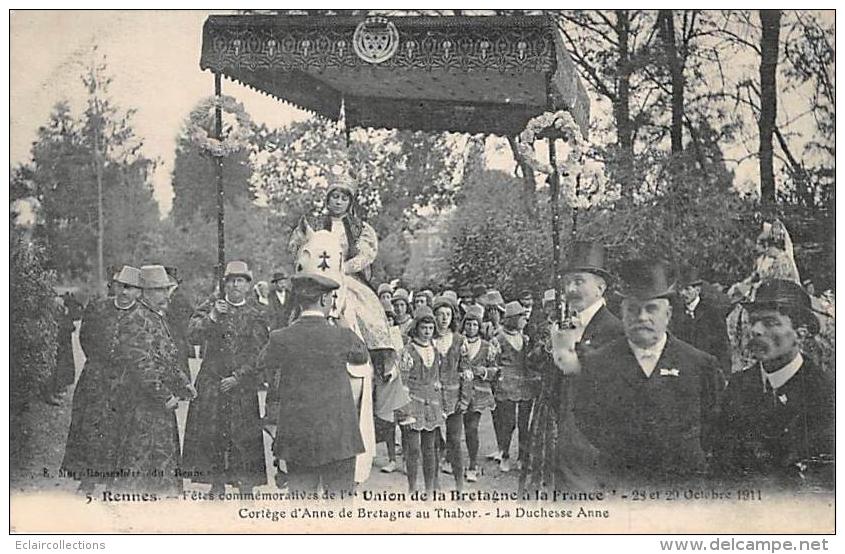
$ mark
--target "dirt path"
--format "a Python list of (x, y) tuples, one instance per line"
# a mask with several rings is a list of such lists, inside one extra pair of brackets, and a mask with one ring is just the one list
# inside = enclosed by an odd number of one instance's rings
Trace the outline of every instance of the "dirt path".
[[(10, 458), (19, 462), (10, 471), (10, 488), (14, 491), (74, 491), (78, 483), (58, 476), (58, 471), (64, 452), (65, 443), (70, 420), (73, 392), (71, 386), (59, 406), (51, 406), (41, 402), (35, 402), (23, 417), (23, 435), (10, 445)], [(483, 455), (495, 449), (495, 438), (489, 413), (482, 417), (479, 433), (480, 444), (479, 461), (481, 477), (477, 483), (467, 483), (466, 490), (489, 490), (512, 491), (517, 489), (517, 473), (513, 470), (509, 473), (501, 473), (494, 462), (485, 460)], [(378, 444), (372, 475), (360, 488), (364, 490), (383, 491), (403, 491), (407, 489), (407, 479), (400, 470), (390, 474), (383, 473), (378, 469), (388, 462), (385, 444)], [(275, 490), (272, 463), (270, 438), (265, 433), (265, 453), (268, 468), (268, 484), (260, 488), (264, 490)], [(77, 332), (72, 337), (77, 380), (84, 363), (84, 356), (79, 345)], [(181, 441), (183, 437), (189, 402), (181, 402), (176, 412)], [(441, 486), (445, 489), (450, 489), (453, 482), (451, 475), (441, 474)], [(199, 369), (199, 360), (190, 359), (191, 374), (194, 379)], [(208, 485), (194, 485), (186, 480), (186, 489), (206, 490)], [(512, 448), (512, 455), (516, 455), (515, 444)], [(464, 460), (468, 456), (464, 445)], [(263, 411), (263, 392), (260, 396)], [(401, 455), (398, 460), (400, 466), (402, 461)]]

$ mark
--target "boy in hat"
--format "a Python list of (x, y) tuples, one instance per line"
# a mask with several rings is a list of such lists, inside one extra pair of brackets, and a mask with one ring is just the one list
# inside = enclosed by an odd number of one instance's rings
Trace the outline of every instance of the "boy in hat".
[(400, 424), (403, 437), (409, 492), (417, 491), (417, 478), (420, 461), (422, 465), (425, 491), (430, 492), (439, 488), (439, 474), (437, 445), (441, 430), (445, 425), (444, 411), (441, 404), (442, 400), (440, 377), (441, 355), (432, 343), (436, 326), (434, 314), (426, 305), (417, 309), (409, 335), (410, 342), (406, 345), (401, 358), (400, 369), (403, 383), (408, 387), (411, 401), (402, 411), (404, 424)]
[(445, 417), (446, 439), (446, 462), (442, 465), (444, 473), (452, 473), (455, 479), (456, 490), (461, 491), (463, 487), (463, 460), (461, 448), (461, 440), (464, 434), (463, 427), (463, 415), (469, 403), (473, 376), (462, 354), (464, 347), (464, 337), (458, 333), (457, 308), (448, 297), (438, 296), (433, 303), (435, 322), (435, 335), (432, 342), (440, 355), (440, 380), (442, 396), (441, 406)]
[(527, 346), (528, 340), (522, 331), (526, 323), (527, 317), (525, 308), (516, 300), (506, 304), (502, 331), (494, 338), (499, 355), (497, 365), (499, 372), (499, 380), (495, 391), (496, 409), (494, 423), (499, 451), (501, 460), (499, 468), (503, 472), (510, 472), (510, 445), (514, 429), (518, 429), (519, 467), (527, 455), (529, 422), (534, 400), (539, 391), (539, 377), (526, 362)]
[(487, 340), (492, 340), (501, 331), (501, 319), (505, 310), (505, 303), (499, 290), (489, 290), (482, 299), (481, 305), (477, 308), (481, 308), (484, 320), (481, 326), (481, 335)]
[(672, 312), (671, 299), (675, 293), (675, 279), (668, 263), (662, 261), (632, 260), (624, 264), (620, 273), (623, 281), (622, 322), (625, 336), (580, 357), (581, 373), (576, 380), (574, 408), (577, 425), (596, 450), (598, 465), (608, 472), (606, 479), (613, 483), (643, 486), (680, 483), (703, 476), (707, 468), (706, 459), (714, 421), (716, 402), (722, 386), (718, 376), (718, 363), (714, 357), (700, 351), (667, 333)]
[(714, 305), (711, 298), (702, 297), (703, 280), (699, 275), (697, 269), (691, 266), (687, 266), (681, 269), (679, 282), (678, 301), (669, 329), (678, 338), (715, 357), (720, 361), (722, 370), (726, 373), (730, 373), (731, 357), (731, 349), (727, 329), (725, 308)]
[(538, 310), (534, 310), (534, 297), (533, 292), (529, 289), (522, 289), (518, 296), (518, 302), (525, 309), (526, 323), (522, 330), (525, 335), (531, 339), (536, 340), (539, 336), (540, 328), (542, 324), (543, 314)]
[(74, 391), (70, 425), (61, 466), (62, 470), (79, 478), (81, 492), (91, 492), (96, 482), (102, 482), (103, 478), (87, 476), (89, 468), (100, 474), (106, 467), (109, 450), (110, 429), (114, 429), (111, 406), (113, 401), (113, 382), (119, 372), (112, 348), (128, 315), (137, 308), (142, 293), (140, 269), (129, 266), (124, 266), (114, 277), (112, 286), (113, 296), (90, 301), (83, 315), (79, 336), (80, 343), (86, 359)]
[(434, 297), (432, 291), (427, 289), (423, 289), (415, 293), (413, 299), (414, 312), (421, 307), (425, 306), (431, 308), (433, 301)]
[(458, 288), (457, 294), (459, 298), (458, 307), (465, 313), (465, 306), (473, 303), (473, 296), (471, 287), (468, 285), (464, 285)]
[(121, 471), (114, 479), (117, 490), (153, 492), (172, 494), (180, 492), (182, 483), (177, 470), (179, 466), (179, 442), (175, 410), (180, 399), (192, 396), (189, 377), (177, 368), (177, 349), (165, 321), (165, 310), (173, 282), (161, 265), (147, 265), (140, 268), (140, 278), (143, 291), (137, 308), (128, 313), (118, 327), (119, 333), (113, 342), (115, 350), (113, 358), (121, 373), (115, 380), (110, 407), (113, 413), (111, 445), (109, 459), (112, 468)]
[(264, 450), (257, 393), (263, 379), (256, 365), (256, 358), (267, 340), (268, 334), (263, 314), (257, 303), (249, 301), (252, 273), (244, 261), (231, 261), (225, 268), (223, 297), (211, 297), (197, 308), (191, 318), (189, 328), (192, 341), (208, 345), (196, 383), (198, 396), (190, 405), (187, 418), (184, 443), (184, 466), (194, 481), (212, 484), (212, 493), (223, 493), (227, 483), (249, 491), (266, 480)]
[(797, 283), (773, 278), (763, 282), (757, 290), (755, 300), (746, 304), (750, 325), (750, 349), (757, 363), (743, 371), (732, 375), (726, 390), (718, 430), (720, 440), (716, 449), (716, 457), (721, 475), (731, 480), (766, 479), (769, 484), (790, 488), (806, 482), (832, 490), (834, 444), (835, 388), (831, 374), (825, 372), (808, 357), (802, 356), (802, 341), (811, 339), (819, 330), (819, 323), (812, 309), (809, 297)]
[(268, 343), (261, 352), (259, 366), (273, 373), (269, 395), (278, 400), (278, 422), (273, 451), (277, 459), (286, 461), (290, 491), (316, 492), (320, 488), (331, 492), (350, 491), (354, 488), (356, 456), (365, 452), (356, 404), (347, 370), (347, 364), (365, 364), (369, 358), (366, 344), (351, 330), (330, 324), (327, 318), (333, 306), (333, 292), (341, 286), (336, 280), (317, 272), (300, 271), (292, 278), (294, 295), (301, 311), (300, 317), (289, 326), (272, 332)]
[(461, 354), (465, 361), (464, 365), (472, 371), (473, 377), (471, 383), (467, 383), (469, 403), (463, 415), (465, 438), (469, 456), (469, 462), (466, 472), (466, 481), (475, 483), (478, 479), (477, 457), (479, 446), (478, 429), (481, 416), (485, 412), (492, 412), (496, 406), (492, 385), (498, 378), (498, 370), (496, 363), (498, 352), (492, 343), (482, 338), (480, 332), (484, 312), (479, 306), (468, 308), (462, 323), (462, 330), (464, 337), (464, 343)]
[(378, 286), (377, 295), (380, 301), (384, 304), (385, 302), (390, 303), (392, 299), (393, 289), (389, 283), (383, 283)]
[(269, 325), (271, 330), (283, 328), (289, 324), (292, 310), (292, 303), (290, 300), (290, 281), (287, 270), (282, 269), (277, 269), (273, 274), (270, 282), (271, 290), (268, 296)]

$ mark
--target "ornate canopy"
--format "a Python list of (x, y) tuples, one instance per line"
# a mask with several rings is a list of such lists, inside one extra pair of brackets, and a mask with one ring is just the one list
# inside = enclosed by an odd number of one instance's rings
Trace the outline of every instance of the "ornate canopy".
[(297, 16), (237, 15), (209, 17), (204, 26), (200, 67), (206, 69), (319, 115), (337, 120), (344, 109), (347, 126), (514, 135), (522, 131), (528, 119), (548, 110), (568, 109), (586, 136), (589, 119), (589, 100), (552, 20), (544, 16), (398, 17), (384, 18)]

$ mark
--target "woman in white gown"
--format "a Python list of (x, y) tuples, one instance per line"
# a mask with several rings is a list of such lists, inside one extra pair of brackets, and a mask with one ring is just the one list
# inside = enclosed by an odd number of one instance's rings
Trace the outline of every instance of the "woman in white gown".
[[(350, 328), (364, 340), (375, 364), (382, 368), (393, 353), (394, 343), (391, 337), (386, 316), (375, 292), (367, 282), (378, 251), (378, 239), (374, 229), (357, 215), (355, 199), (356, 189), (354, 182), (345, 175), (331, 175), (331, 181), (326, 194), (324, 213), (315, 216), (307, 215), (302, 217), (290, 236), (289, 249), (293, 259), (297, 259), (302, 247), (307, 244), (316, 231), (325, 231), (336, 237), (343, 259), (339, 269), (343, 275), (336, 308), (330, 315), (340, 324)], [(368, 364), (361, 367), (350, 366), (349, 370), (357, 398), (360, 398), (359, 413), (363, 438), (367, 452), (359, 458), (356, 464), (356, 481), (361, 482), (368, 477), (375, 444), (372, 410), (372, 389), (373, 367)], [(322, 252), (327, 258), (319, 262), (318, 269), (338, 268), (337, 261), (330, 259), (332, 254)]]
[(357, 207), (355, 202), (356, 188), (350, 177), (333, 175), (326, 194), (325, 213), (315, 216), (303, 216), (293, 231), (289, 243), (289, 250), (294, 260), (311, 231), (326, 230), (336, 235), (344, 253), (343, 265), (345, 297), (345, 306), (341, 306), (342, 312), (335, 315), (359, 332), (370, 350), (392, 349), (392, 344), (384, 311), (375, 293), (368, 283), (371, 272), (371, 265), (378, 255), (378, 239), (374, 229), (357, 215)]

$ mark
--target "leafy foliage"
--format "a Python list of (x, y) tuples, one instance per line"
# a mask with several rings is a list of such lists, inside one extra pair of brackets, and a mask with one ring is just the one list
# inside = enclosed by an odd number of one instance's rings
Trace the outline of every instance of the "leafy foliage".
[[(216, 160), (208, 154), (203, 153), (187, 133), (187, 120), (177, 140), (176, 153), (172, 175), (172, 185), (174, 194), (172, 211), (170, 215), (178, 220), (191, 220), (198, 212), (204, 220), (211, 221), (216, 218), (217, 210)], [(234, 205), (242, 206), (255, 199), (250, 190), (249, 183), (252, 173), (248, 150), (244, 149), (223, 158), (223, 172), (224, 194), (226, 201)], [(209, 133), (213, 124), (210, 117), (204, 126)]]
[(57, 320), (58, 314), (53, 287), (56, 281), (55, 273), (45, 269), (45, 249), (20, 229), (12, 226), (10, 230), (10, 368), (10, 406), (12, 415), (19, 414), (39, 392), (41, 386), (45, 384), (56, 364), (56, 341), (58, 329)]
[(152, 196), (151, 175), (156, 163), (141, 153), (143, 144), (135, 135), (132, 126), (133, 110), (123, 111), (109, 101), (108, 86), (111, 80), (104, 76), (105, 66), (99, 65), (91, 68), (82, 78), (89, 91), (89, 105), (80, 116), (73, 115), (67, 102), (57, 102), (47, 123), (39, 129), (32, 150), (32, 161), (14, 171), (13, 188), (15, 196), (33, 198), (40, 208), (36, 236), (42, 240), (47, 249), (46, 263), (65, 278), (85, 278), (96, 272), (98, 220), (98, 193), (95, 167), (98, 151), (102, 157), (103, 179), (103, 245), (105, 266), (136, 262), (150, 257), (155, 241), (154, 235), (158, 217), (157, 205)]

